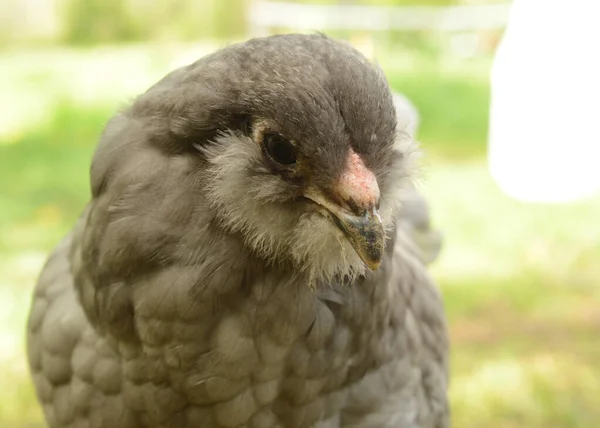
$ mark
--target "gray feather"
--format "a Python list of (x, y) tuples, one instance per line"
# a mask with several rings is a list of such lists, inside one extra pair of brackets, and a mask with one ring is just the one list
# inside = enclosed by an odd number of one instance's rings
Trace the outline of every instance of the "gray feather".
[[(322, 36), (290, 35), (261, 39), (229, 47), (167, 76), (109, 122), (99, 144), (91, 169), (92, 199), (72, 231), (55, 249), (41, 273), (33, 298), (27, 333), (29, 364), (37, 393), (49, 427), (136, 427), (369, 428), (444, 428), (449, 426), (448, 389), (448, 341), (441, 296), (414, 247), (414, 231), (429, 227), (421, 204), (404, 201), (404, 210), (398, 214), (399, 196), (411, 178), (412, 145), (396, 145), (396, 122), (391, 93), (383, 75), (351, 47)], [(365, 271), (338, 229), (321, 215), (311, 214), (305, 201), (296, 197), (302, 186), (270, 169), (247, 128), (248, 119), (270, 121), (297, 139), (312, 182), (327, 183), (341, 166), (339, 159), (352, 141), (380, 182), (382, 220), (391, 231), (380, 269)]]

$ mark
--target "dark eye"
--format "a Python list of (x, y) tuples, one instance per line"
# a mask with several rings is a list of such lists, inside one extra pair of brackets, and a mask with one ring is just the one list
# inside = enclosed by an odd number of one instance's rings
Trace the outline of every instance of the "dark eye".
[(263, 146), (268, 155), (275, 161), (283, 165), (292, 165), (296, 163), (296, 158), (295, 149), (291, 142), (282, 136), (276, 133), (265, 133), (263, 140)]

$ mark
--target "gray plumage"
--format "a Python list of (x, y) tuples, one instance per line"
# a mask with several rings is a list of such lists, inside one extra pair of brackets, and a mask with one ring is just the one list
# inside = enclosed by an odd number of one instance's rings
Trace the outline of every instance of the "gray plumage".
[[(430, 227), (420, 219), (428, 210), (403, 217), (402, 200), (410, 197), (415, 149), (409, 134), (397, 127), (392, 95), (382, 72), (351, 47), (321, 35), (286, 35), (253, 40), (229, 47), (169, 74), (108, 123), (91, 164), (92, 198), (71, 233), (55, 249), (41, 273), (33, 300), (28, 328), (28, 356), (35, 387), (50, 427), (193, 427), (448, 428), (447, 363), (448, 344), (442, 302), (410, 230)], [(385, 251), (377, 247), (386, 233)]]

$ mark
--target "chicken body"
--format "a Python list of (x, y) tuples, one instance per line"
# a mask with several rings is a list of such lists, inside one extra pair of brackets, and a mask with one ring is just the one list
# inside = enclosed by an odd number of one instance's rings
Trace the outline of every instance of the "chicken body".
[[(28, 354), (33, 380), (48, 423), (53, 428), (82, 427), (139, 428), (143, 427), (264, 428), (448, 428), (447, 365), (448, 344), (441, 296), (427, 273), (423, 257), (408, 231), (413, 220), (398, 213), (393, 218), (379, 269), (351, 275), (315, 278), (283, 261), (275, 262), (250, 245), (244, 229), (230, 230), (215, 216), (210, 197), (202, 191), (205, 175), (193, 176), (195, 170), (207, 170), (206, 159), (194, 160), (183, 151), (148, 150), (114, 157), (145, 165), (142, 173), (131, 167), (97, 178), (103, 156), (123, 146), (100, 146), (92, 172), (92, 200), (69, 235), (55, 249), (44, 268), (35, 291), (28, 327)], [(154, 181), (146, 175), (155, 173), (164, 161), (163, 178)], [(301, 216), (319, 216), (314, 226), (330, 224), (316, 213)], [(332, 226), (332, 234), (342, 240), (340, 231)], [(105, 139), (118, 134), (108, 130)], [(310, 240), (329, 239), (311, 235)], [(128, 182), (133, 175), (144, 178)]]

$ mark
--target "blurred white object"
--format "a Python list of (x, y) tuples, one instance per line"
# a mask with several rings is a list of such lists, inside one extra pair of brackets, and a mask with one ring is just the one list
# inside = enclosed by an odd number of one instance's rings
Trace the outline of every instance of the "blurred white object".
[(503, 191), (516, 199), (533, 202), (568, 202), (593, 196), (600, 193), (600, 46), (600, 0), (515, 0), (512, 7), (509, 23), (497, 52), (491, 75), (491, 97), (489, 147), (489, 161), (491, 174)]

